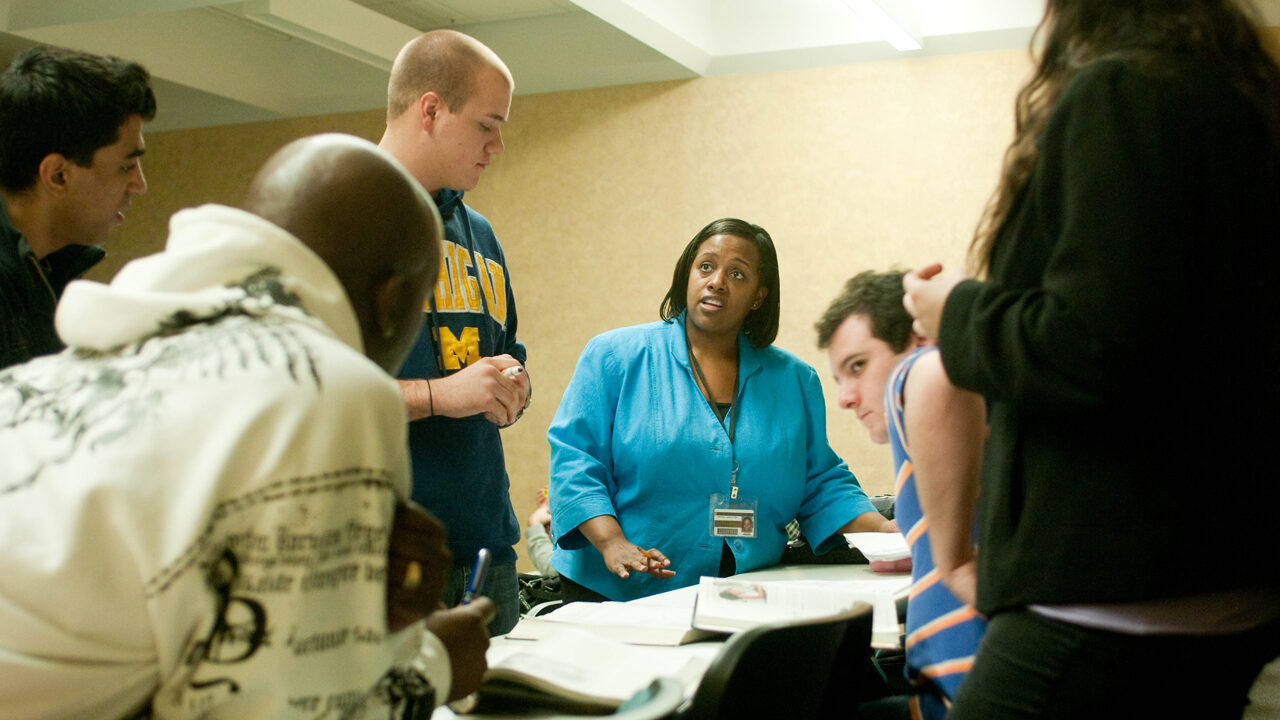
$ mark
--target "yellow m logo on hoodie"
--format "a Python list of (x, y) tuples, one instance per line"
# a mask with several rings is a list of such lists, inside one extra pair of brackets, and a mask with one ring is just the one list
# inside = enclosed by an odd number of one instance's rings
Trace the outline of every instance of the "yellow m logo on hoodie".
[(448, 371), (461, 369), (480, 359), (479, 338), (478, 327), (464, 327), (460, 338), (455, 336), (449, 327), (440, 327), (437, 341), (443, 370)]

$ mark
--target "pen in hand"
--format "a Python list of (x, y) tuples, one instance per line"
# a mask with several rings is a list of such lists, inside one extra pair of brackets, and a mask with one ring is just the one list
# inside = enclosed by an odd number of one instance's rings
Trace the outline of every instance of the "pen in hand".
[(651, 556), (649, 551), (644, 549), (637, 546), (637, 549), (642, 555), (645, 559), (645, 567), (644, 572), (649, 573), (654, 558)]
[(478, 551), (474, 565), (461, 599), (461, 605), (467, 605), (473, 600), (475, 595), (483, 586), (491, 558), (491, 553), (489, 549), (483, 548)]
[[(644, 565), (642, 571), (656, 578), (665, 579), (675, 575), (675, 572), (669, 569), (670, 562), (657, 548), (645, 549), (638, 546), (634, 546), (637, 551), (644, 557)], [(641, 568), (633, 566), (633, 569), (640, 571)]]
[[(475, 561), (460, 602), (460, 606), (465, 606), (471, 603), (482, 588), (484, 584), (491, 558), (491, 551), (486, 548), (482, 548), (478, 551)], [(468, 695), (448, 703), (450, 709), (459, 714), (466, 714), (472, 712), (478, 704), (478, 696), (474, 692)]]

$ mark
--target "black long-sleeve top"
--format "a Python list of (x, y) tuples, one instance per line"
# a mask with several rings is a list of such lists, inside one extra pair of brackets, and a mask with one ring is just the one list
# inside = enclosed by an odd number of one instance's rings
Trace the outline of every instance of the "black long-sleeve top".
[(1280, 414), (1275, 375), (1280, 367), (1275, 337), (1280, 291), (1273, 279), (1280, 242), (1280, 154), (1258, 110), (1209, 65), (1187, 58), (1160, 72), (1118, 60), (1099, 61), (1082, 70), (1067, 86), (1038, 141), (1039, 161), (1000, 232), (987, 281), (964, 280), (948, 297), (938, 338), (946, 371), (953, 382), (987, 397), (992, 432), (985, 456), (980, 505), (979, 609), (988, 614), (1033, 603), (1131, 602), (1260, 585), (1280, 586), (1280, 470), (1270, 451)]
[(4, 201), (0, 199), (0, 369), (24, 362), (38, 356), (56, 353), (64, 347), (55, 330), (54, 317), (57, 302), (67, 284), (84, 273), (104, 257), (106, 253), (97, 246), (71, 245), (60, 249), (39, 260), (13, 224)]

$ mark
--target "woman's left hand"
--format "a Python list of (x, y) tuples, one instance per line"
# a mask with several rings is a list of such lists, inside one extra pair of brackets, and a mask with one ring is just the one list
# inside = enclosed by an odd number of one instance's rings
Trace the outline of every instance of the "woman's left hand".
[(644, 572), (654, 577), (662, 579), (666, 579), (674, 576), (675, 572), (669, 569), (670, 565), (670, 561), (657, 547), (647, 550), (637, 547), (647, 560), (647, 564)]
[(601, 549), (606, 567), (612, 572), (622, 578), (627, 578), (632, 571), (645, 573), (656, 578), (665, 579), (675, 576), (675, 572), (669, 569), (670, 560), (657, 548), (646, 550), (624, 540), (620, 542), (610, 543)]

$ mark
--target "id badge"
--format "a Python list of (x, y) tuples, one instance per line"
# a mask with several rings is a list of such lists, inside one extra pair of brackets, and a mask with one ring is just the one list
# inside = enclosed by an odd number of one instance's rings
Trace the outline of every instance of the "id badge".
[(731, 499), (724, 494), (716, 493), (710, 497), (710, 533), (712, 537), (756, 538), (757, 501), (753, 499)]

